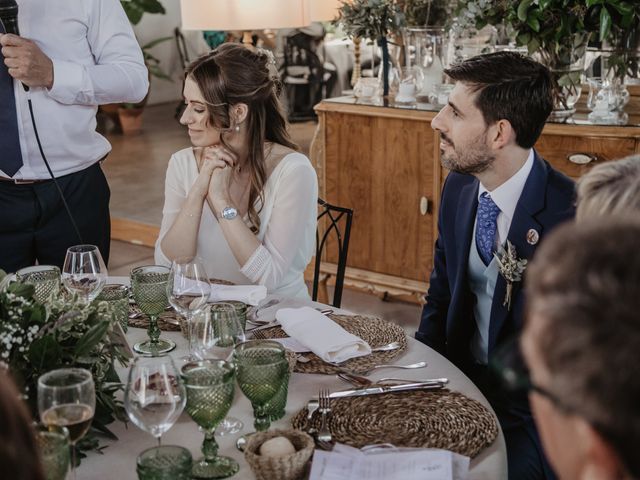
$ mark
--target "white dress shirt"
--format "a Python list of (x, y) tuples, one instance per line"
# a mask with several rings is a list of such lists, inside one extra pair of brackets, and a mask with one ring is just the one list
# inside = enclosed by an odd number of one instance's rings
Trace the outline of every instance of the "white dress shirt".
[[(517, 204), (524, 188), (526, 181), (532, 169), (534, 160), (534, 152), (531, 148), (527, 159), (522, 167), (510, 178), (492, 191), (488, 191), (480, 182), (478, 194), (478, 201), (483, 192), (489, 193), (490, 197), (500, 210), (497, 220), (497, 232), (496, 245), (501, 245), (506, 242), (508, 234)], [(476, 226), (473, 231), (475, 236)]]
[[(216, 218), (208, 206), (204, 206), (198, 233), (196, 254), (202, 262), (210, 278), (224, 279), (239, 284), (254, 284), (266, 286), (269, 294), (274, 293), (290, 297), (310, 298), (304, 279), (304, 271), (315, 252), (318, 186), (316, 173), (308, 158), (301, 153), (290, 153), (281, 159), (268, 178), (264, 186), (264, 203), (258, 214), (261, 221), (260, 230), (256, 236), (261, 243), (244, 265), (239, 265)], [(175, 153), (170, 159), (165, 181), (165, 200), (160, 233), (155, 248), (155, 260), (158, 264), (170, 266), (171, 262), (162, 251), (161, 244), (162, 240), (175, 221), (198, 175), (197, 162), (191, 147)], [(248, 214), (242, 219), (249, 224)]]
[[(105, 156), (112, 149), (107, 140), (95, 131), (97, 106), (101, 104), (123, 102), (137, 102), (143, 99), (148, 90), (148, 74), (139, 45), (119, 0), (16, 0), (19, 6), (18, 23), (21, 36), (34, 41), (53, 62), (54, 82), (50, 90), (43, 87), (31, 88), (27, 94), (19, 82), (14, 82), (14, 88), (23, 165), (13, 178), (20, 179), (47, 179), (49, 175), (38, 149), (27, 103), (27, 96), (31, 97), (37, 128), (44, 152), (56, 177), (83, 170)], [(1, 170), (0, 176), (8, 177)]]

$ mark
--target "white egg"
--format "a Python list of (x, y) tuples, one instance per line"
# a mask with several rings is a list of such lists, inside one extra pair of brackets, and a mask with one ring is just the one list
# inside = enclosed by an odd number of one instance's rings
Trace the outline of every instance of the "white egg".
[(288, 438), (282, 436), (278, 436), (270, 439), (264, 442), (260, 447), (260, 455), (270, 457), (275, 457), (287, 455), (295, 453), (295, 448), (291, 442)]

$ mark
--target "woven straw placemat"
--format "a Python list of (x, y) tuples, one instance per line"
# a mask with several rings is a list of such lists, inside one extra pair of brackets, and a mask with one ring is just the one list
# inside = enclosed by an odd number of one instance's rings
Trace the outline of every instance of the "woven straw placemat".
[[(335, 441), (347, 444), (357, 448), (367, 445), (383, 443), (390, 443), (398, 447), (414, 447), (446, 449), (473, 458), (483, 449), (491, 444), (497, 436), (498, 430), (495, 418), (488, 409), (478, 402), (459, 393), (445, 389), (441, 390), (400, 392), (359, 397), (350, 397), (331, 400), (331, 413), (326, 420)], [(320, 429), (321, 413), (315, 412), (310, 422), (307, 421), (307, 410), (305, 407), (292, 418), (292, 427), (307, 430), (311, 427)]]
[[(395, 341), (400, 343), (400, 348), (391, 351), (375, 352), (367, 356), (354, 358), (342, 363), (339, 367), (326, 363), (313, 353), (304, 353), (305, 357), (309, 358), (308, 362), (297, 362), (295, 371), (302, 373), (337, 374), (340, 368), (345, 368), (356, 373), (361, 373), (366, 371), (374, 365), (390, 363), (396, 357), (406, 350), (407, 346), (406, 334), (400, 326), (375, 317), (358, 315), (353, 316), (333, 314), (329, 314), (328, 317), (337, 323), (347, 331), (359, 337), (365, 341), (372, 347), (376, 347), (388, 344)], [(268, 339), (273, 338), (283, 338), (289, 336), (277, 325), (276, 327), (254, 332), (254, 338)]]
[[(179, 314), (173, 310), (162, 312), (158, 320), (158, 327), (163, 331), (181, 331), (180, 322), (181, 318)], [(131, 327), (148, 329), (149, 320), (146, 315), (142, 314), (136, 318), (128, 318), (128, 325)], [(129, 315), (142, 313), (136, 303), (129, 303)], [(225, 285), (233, 285), (235, 283), (220, 279), (209, 279), (210, 283)]]

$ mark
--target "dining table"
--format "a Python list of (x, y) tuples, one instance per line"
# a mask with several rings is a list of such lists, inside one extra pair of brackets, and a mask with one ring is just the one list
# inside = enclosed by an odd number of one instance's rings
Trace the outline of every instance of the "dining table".
[[(136, 457), (144, 450), (158, 445), (156, 439), (130, 422), (126, 423), (116, 421), (109, 425), (110, 430), (117, 436), (117, 440), (100, 439), (105, 448), (100, 452), (89, 452), (77, 470), (77, 480), (132, 480), (136, 479)], [(427, 367), (413, 370), (382, 369), (369, 375), (372, 380), (391, 376), (414, 380), (445, 377), (449, 379), (448, 388), (461, 393), (479, 402), (493, 413), (490, 405), (481, 392), (464, 373), (439, 353), (409, 336), (407, 349), (392, 361), (396, 364), (406, 364), (422, 361), (427, 361)], [(271, 429), (291, 429), (291, 419), (299, 410), (303, 409), (311, 398), (317, 398), (319, 389), (324, 388), (335, 391), (352, 387), (334, 375), (293, 373), (290, 378), (285, 417), (271, 424)], [(240, 433), (221, 436), (216, 435), (220, 454), (234, 458), (240, 465), (239, 473), (230, 478), (242, 480), (255, 478), (242, 453), (236, 449), (236, 439), (243, 434), (253, 432), (253, 411), (249, 401), (236, 384), (236, 391), (229, 415), (241, 420), (245, 426)], [(507, 478), (507, 462), (505, 441), (502, 431), (498, 425), (498, 435), (492, 443), (471, 460), (468, 480), (499, 480)], [(171, 429), (162, 436), (162, 445), (177, 445), (187, 448), (196, 460), (202, 456), (200, 449), (204, 436), (185, 411)], [(170, 353), (178, 366), (188, 349), (187, 341), (180, 332), (169, 332), (163, 331), (161, 337), (173, 340), (178, 347)], [(125, 335), (130, 345), (147, 337), (146, 329), (130, 327)], [(128, 368), (118, 366), (117, 371), (123, 383), (127, 382)], [(129, 284), (129, 277), (110, 277), (109, 283)], [(301, 300), (303, 304), (316, 308), (334, 308), (309, 300)], [(348, 310), (334, 309), (335, 313), (350, 314)], [(268, 295), (264, 302), (270, 301)]]

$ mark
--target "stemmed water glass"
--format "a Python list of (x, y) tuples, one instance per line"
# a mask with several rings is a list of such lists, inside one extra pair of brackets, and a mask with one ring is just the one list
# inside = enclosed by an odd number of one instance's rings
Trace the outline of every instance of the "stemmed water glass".
[(46, 302), (54, 295), (59, 293), (61, 281), (61, 274), (60, 270), (57, 266), (47, 265), (37, 265), (20, 269), (16, 273), (16, 280), (26, 284), (30, 284), (34, 286), (34, 299), (42, 303)]
[(72, 294), (77, 294), (79, 298), (88, 303), (94, 300), (98, 295), (106, 283), (108, 274), (107, 269), (97, 246), (93, 245), (77, 245), (67, 249), (62, 272), (62, 282), (66, 289)]
[(179, 258), (173, 261), (166, 288), (169, 302), (179, 314), (185, 317), (187, 324), (187, 336), (189, 344), (189, 355), (184, 359), (190, 361), (194, 360), (193, 356), (192, 339), (191, 333), (193, 317), (200, 312), (206, 307), (210, 291), (210, 284), (204, 266), (199, 262), (190, 258)]
[[(193, 353), (199, 360), (210, 359), (230, 360), (236, 345), (245, 341), (246, 337), (237, 312), (234, 305), (229, 303), (215, 303), (204, 315), (200, 315), (193, 323), (192, 332)], [(243, 427), (242, 421), (231, 416), (224, 419), (217, 428), (218, 435), (222, 436), (239, 432)]]
[(192, 473), (193, 478), (224, 478), (234, 475), (239, 469), (238, 463), (230, 457), (217, 456), (218, 446), (214, 436), (217, 424), (227, 415), (232, 403), (235, 389), (234, 378), (234, 368), (232, 364), (223, 360), (203, 360), (186, 364), (182, 368), (182, 374), (187, 393), (187, 399), (186, 410), (205, 435), (202, 446), (203, 458), (194, 463)]
[(71, 463), (74, 479), (75, 477), (75, 443), (84, 436), (90, 428), (95, 409), (95, 387), (91, 372), (85, 369), (77, 368), (66, 368), (51, 371), (39, 377), (38, 382), (38, 408), (42, 424), (47, 426), (66, 427), (69, 433), (69, 441), (71, 445), (72, 459)]
[[(254, 426), (257, 431), (267, 431), (271, 421), (267, 406), (280, 390), (283, 382), (288, 381), (288, 363), (286, 359), (284, 347), (278, 342), (266, 340), (252, 340), (237, 345), (233, 355), (237, 372), (237, 379), (241, 390), (250, 401), (254, 410)], [(246, 440), (246, 436), (242, 436), (237, 443), (238, 448), (242, 450)]]
[(149, 323), (148, 332), (149, 340), (135, 344), (133, 348), (138, 354), (156, 355), (166, 353), (174, 349), (176, 345), (173, 341), (159, 338), (161, 333), (157, 323), (158, 316), (168, 307), (167, 286), (170, 269), (164, 266), (151, 265), (136, 268), (131, 271), (131, 286), (134, 299), (141, 311), (149, 317)]
[(186, 401), (186, 391), (177, 369), (170, 356), (161, 357), (140, 357), (136, 358), (130, 369), (124, 396), (125, 409), (132, 422), (141, 429), (148, 432), (158, 440), (158, 446), (161, 442), (161, 436), (173, 426), (184, 409)]

